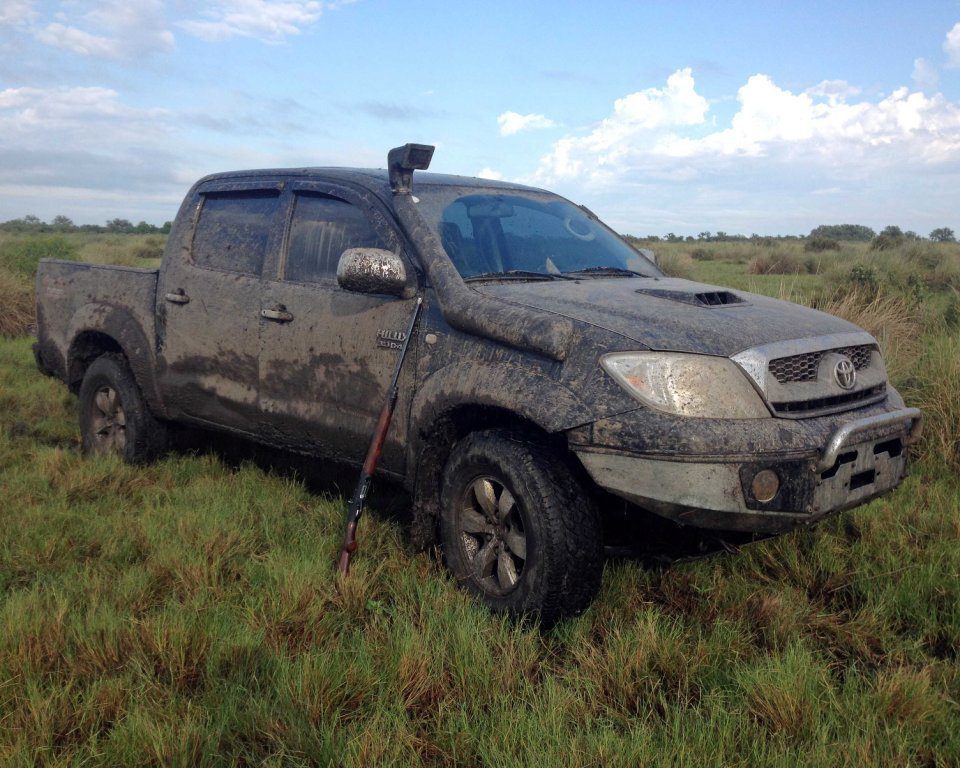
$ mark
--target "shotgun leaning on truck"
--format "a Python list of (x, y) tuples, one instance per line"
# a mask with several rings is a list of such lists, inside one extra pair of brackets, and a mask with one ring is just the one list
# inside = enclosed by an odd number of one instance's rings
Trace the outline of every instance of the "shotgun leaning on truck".
[(356, 531), (370, 487), (394, 413), (399, 393), (399, 378), (411, 337), (422, 307), (422, 299), (418, 298), (409, 324), (402, 340), (386, 401), (383, 406), (367, 452), (357, 485), (347, 507), (344, 541), (339, 555), (338, 570), (344, 576), (348, 575), (350, 559), (358, 547), (356, 539)]

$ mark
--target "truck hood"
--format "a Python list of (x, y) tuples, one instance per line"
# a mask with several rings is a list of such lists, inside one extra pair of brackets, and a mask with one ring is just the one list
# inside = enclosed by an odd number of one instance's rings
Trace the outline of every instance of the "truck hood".
[(471, 284), (472, 288), (483, 294), (520, 306), (538, 309), (619, 334), (650, 349), (716, 355), (728, 357), (760, 344), (862, 330), (857, 326), (828, 314), (795, 304), (758, 295), (675, 278), (587, 278), (575, 281), (526, 282), (510, 281)]

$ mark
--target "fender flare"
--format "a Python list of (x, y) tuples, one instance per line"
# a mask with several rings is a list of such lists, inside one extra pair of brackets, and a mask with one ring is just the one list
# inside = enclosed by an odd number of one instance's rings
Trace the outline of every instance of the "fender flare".
[(570, 390), (544, 373), (533, 370), (529, 367), (500, 363), (467, 362), (448, 365), (428, 377), (418, 389), (410, 408), (410, 419), (412, 443), (418, 442), (424, 438), (432, 425), (445, 414), (461, 406), (488, 406), (511, 412), (535, 424), (548, 433), (560, 432), (591, 421), (595, 418), (590, 409)]
[(462, 362), (448, 365), (429, 376), (419, 388), (410, 406), (407, 454), (407, 484), (413, 496), (413, 516), (410, 533), (412, 546), (420, 551), (434, 544), (439, 510), (439, 491), (442, 469), (445, 463), (444, 449), (455, 437), (454, 426), (449, 416), (461, 407), (488, 407), (512, 414), (550, 433), (557, 433), (592, 421), (595, 417), (587, 406), (570, 390), (543, 372), (507, 363)]
[(66, 375), (69, 385), (70, 361), (78, 338), (84, 333), (96, 333), (109, 337), (117, 343), (128, 362), (139, 387), (152, 411), (161, 417), (165, 412), (156, 379), (156, 355), (148, 334), (134, 314), (127, 309), (102, 302), (91, 302), (80, 307), (74, 314), (68, 326), (67, 336), (69, 343), (66, 352)]

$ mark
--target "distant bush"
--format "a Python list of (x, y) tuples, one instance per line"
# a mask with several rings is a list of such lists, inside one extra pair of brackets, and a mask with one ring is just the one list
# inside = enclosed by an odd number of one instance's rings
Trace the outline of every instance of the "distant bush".
[(690, 250), (690, 255), (694, 260), (705, 261), (713, 260), (715, 256), (714, 252), (707, 248), (701, 247), (697, 247)]
[(904, 241), (903, 234), (897, 235), (893, 233), (884, 232), (874, 237), (870, 243), (870, 250), (875, 251), (882, 251), (891, 250), (900, 247)]
[(943, 227), (932, 230), (929, 235), (930, 240), (937, 242), (956, 242), (956, 238), (954, 232), (951, 228)]
[(861, 264), (857, 264), (850, 271), (848, 277), (851, 283), (858, 288), (875, 293), (879, 287), (879, 277), (874, 267)]
[(819, 235), (807, 239), (804, 245), (804, 251), (815, 252), (836, 251), (840, 250), (840, 243), (835, 239)]
[(809, 272), (808, 265), (793, 254), (777, 252), (759, 255), (753, 258), (748, 264), (747, 271), (751, 274), (759, 275), (766, 274), (797, 274)]
[(813, 229), (808, 236), (809, 238), (822, 237), (843, 241), (868, 242), (874, 238), (876, 234), (874, 230), (868, 227), (862, 225), (844, 224), (838, 225), (821, 225)]
[(133, 248), (132, 253), (133, 257), (137, 259), (159, 259), (163, 256), (164, 242), (162, 239), (152, 237), (147, 239)]
[(77, 247), (62, 236), (36, 236), (23, 239), (14, 239), (0, 244), (0, 266), (19, 274), (29, 277), (35, 275), (38, 262), (43, 258), (51, 258), (71, 260), (75, 259), (77, 255)]
[(948, 329), (954, 330), (960, 327), (960, 295), (957, 291), (953, 291), (948, 297), (946, 306), (943, 313), (943, 320)]
[(918, 242), (913, 242), (905, 246), (903, 253), (903, 260), (908, 263), (926, 270), (934, 270), (938, 268), (944, 260), (944, 252), (940, 249), (928, 243)]

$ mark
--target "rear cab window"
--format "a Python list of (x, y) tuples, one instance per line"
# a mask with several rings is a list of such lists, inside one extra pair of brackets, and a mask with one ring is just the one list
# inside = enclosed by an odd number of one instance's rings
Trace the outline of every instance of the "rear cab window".
[(193, 238), (192, 259), (195, 266), (255, 276), (261, 276), (270, 238), (280, 207), (280, 190), (251, 190), (241, 191), (210, 192), (203, 195), (203, 201)]

